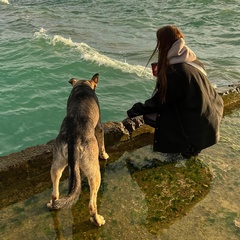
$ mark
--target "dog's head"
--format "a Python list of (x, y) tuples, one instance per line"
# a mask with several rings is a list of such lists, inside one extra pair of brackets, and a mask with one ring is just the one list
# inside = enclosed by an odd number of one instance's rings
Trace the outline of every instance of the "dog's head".
[(77, 83), (78, 85), (82, 84), (86, 84), (90, 86), (94, 91), (97, 86), (99, 79), (99, 74), (97, 73), (94, 75), (93, 76), (91, 80), (78, 80), (75, 78), (71, 78), (68, 82), (74, 87)]

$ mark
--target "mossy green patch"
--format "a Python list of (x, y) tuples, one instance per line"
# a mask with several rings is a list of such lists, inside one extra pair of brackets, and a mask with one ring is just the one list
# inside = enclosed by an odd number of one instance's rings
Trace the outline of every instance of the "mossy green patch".
[(146, 169), (132, 173), (132, 175), (144, 192), (148, 207), (148, 215), (146, 223), (144, 225), (148, 228), (150, 232), (155, 233), (159, 232), (162, 228), (166, 228), (172, 222), (178, 218), (184, 216), (191, 208), (194, 205), (208, 194), (212, 180), (212, 176), (208, 167), (202, 164), (200, 160), (196, 158), (193, 158), (186, 162), (185, 167), (175, 167), (176, 163), (168, 163), (158, 167), (150, 169)]
[(233, 110), (240, 107), (240, 93), (238, 92), (232, 92), (222, 96), (224, 103), (224, 115), (230, 114)]

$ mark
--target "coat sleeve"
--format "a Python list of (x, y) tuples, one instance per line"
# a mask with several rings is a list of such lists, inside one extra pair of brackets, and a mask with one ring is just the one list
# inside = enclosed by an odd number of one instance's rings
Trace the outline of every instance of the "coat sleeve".
[(147, 100), (143, 103), (141, 103), (139, 102), (134, 104), (131, 109), (130, 108), (127, 112), (128, 117), (132, 118), (138, 116), (147, 114), (154, 113), (158, 111), (159, 101), (159, 92), (157, 91), (151, 98)]

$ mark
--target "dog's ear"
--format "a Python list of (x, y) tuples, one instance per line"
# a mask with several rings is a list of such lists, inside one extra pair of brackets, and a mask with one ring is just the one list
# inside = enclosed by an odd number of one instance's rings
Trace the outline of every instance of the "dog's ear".
[(99, 74), (97, 73), (94, 75), (93, 76), (91, 80), (95, 82), (97, 84), (99, 80)]
[(75, 85), (78, 80), (74, 78), (72, 78), (68, 81), (73, 87)]
[(99, 79), (99, 74), (97, 73), (94, 75), (93, 76), (91, 80), (92, 89), (95, 89), (98, 83)]

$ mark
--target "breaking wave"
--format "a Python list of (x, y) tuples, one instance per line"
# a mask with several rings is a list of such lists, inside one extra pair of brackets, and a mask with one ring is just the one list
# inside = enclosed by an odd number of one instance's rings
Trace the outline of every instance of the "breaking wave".
[(10, 4), (8, 0), (0, 0), (0, 3), (9, 4)]
[(34, 37), (39, 38), (43, 38), (49, 41), (49, 43), (53, 45), (54, 46), (58, 44), (63, 44), (72, 48), (76, 48), (79, 53), (81, 54), (81, 58), (86, 61), (96, 62), (99, 66), (103, 65), (107, 67), (111, 67), (112, 68), (121, 70), (123, 72), (130, 73), (134, 73), (140, 77), (144, 77), (148, 79), (153, 79), (152, 74), (150, 68), (146, 68), (140, 65), (132, 65), (126, 62), (118, 61), (120, 60), (113, 59), (103, 54), (102, 54), (92, 47), (87, 44), (83, 42), (79, 43), (77, 42), (73, 42), (71, 38), (66, 38), (60, 35), (55, 35), (51, 37), (47, 34), (45, 29), (41, 28), (39, 31), (34, 33)]

